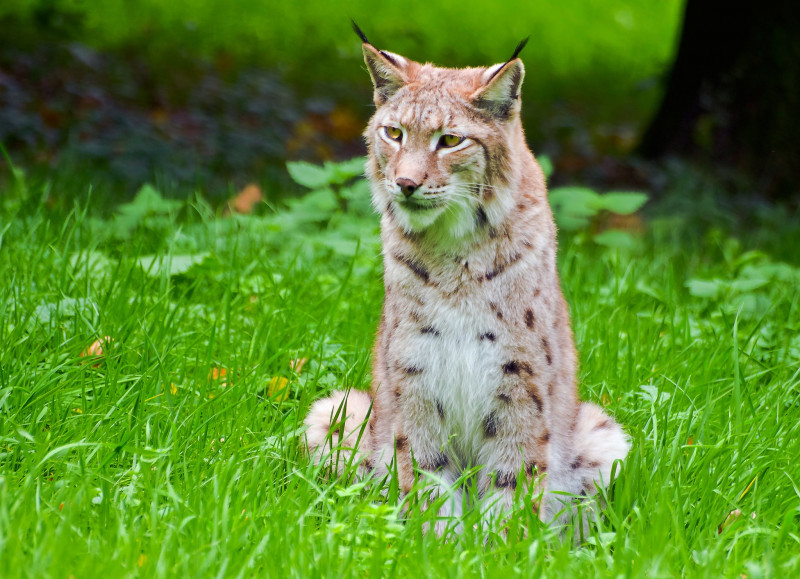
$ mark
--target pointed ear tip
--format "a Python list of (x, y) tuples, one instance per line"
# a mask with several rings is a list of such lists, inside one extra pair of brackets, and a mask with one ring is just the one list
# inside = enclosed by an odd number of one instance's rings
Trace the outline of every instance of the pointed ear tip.
[(357, 36), (361, 39), (362, 43), (367, 44), (371, 44), (365, 34), (356, 23), (352, 18), (351, 23), (353, 30)]
[(523, 62), (521, 58), (518, 57), (508, 62), (505, 66), (505, 70), (508, 71), (515, 69), (519, 75), (524, 76), (525, 74), (525, 67)]

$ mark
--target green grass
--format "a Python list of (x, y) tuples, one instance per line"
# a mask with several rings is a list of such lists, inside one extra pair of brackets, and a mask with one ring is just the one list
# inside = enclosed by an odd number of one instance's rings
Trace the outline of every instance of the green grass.
[[(586, 230), (561, 237), (560, 265), (581, 358), (581, 396), (606, 406), (630, 432), (634, 445), (588, 543), (580, 548), (558, 540), (523, 508), (511, 518), (509, 535), (474, 527), (480, 514), (467, 513), (464, 537), (448, 542), (420, 531), (432, 514), (398, 508), (393, 484), (360, 484), (327, 477), (309, 464), (300, 451), (301, 421), (311, 402), (336, 387), (368, 388), (370, 349), (383, 300), (376, 217), (370, 214), (362, 184), (334, 198), (310, 196), (276, 212), (262, 208), (261, 215), (222, 217), (200, 201), (170, 203), (150, 192), (104, 219), (85, 202), (63, 210), (74, 191), (7, 189), (0, 194), (0, 458), (0, 577), (190, 576), (492, 576), (790, 577), (800, 570), (800, 268), (773, 258), (765, 248), (798, 246), (800, 227), (779, 211), (765, 212), (737, 237), (724, 225), (698, 232), (691, 217), (653, 218), (628, 250), (593, 244)], [(81, 357), (83, 350), (109, 335), (103, 358)], [(288, 397), (269, 392), (272, 377), (288, 378)], [(719, 532), (720, 525), (735, 508), (743, 515)], [(296, 358), (309, 359), (299, 376), (289, 366)]]

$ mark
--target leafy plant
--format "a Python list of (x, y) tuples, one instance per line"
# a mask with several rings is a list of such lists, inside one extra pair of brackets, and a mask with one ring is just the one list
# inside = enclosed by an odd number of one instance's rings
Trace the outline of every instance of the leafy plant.
[(185, 205), (182, 201), (164, 199), (153, 186), (146, 184), (138, 192), (132, 202), (120, 205), (117, 209), (114, 221), (114, 237), (118, 239), (129, 239), (134, 231), (141, 227), (152, 233), (164, 233), (174, 224), (176, 213)]
[(708, 303), (720, 306), (729, 313), (734, 314), (738, 312), (751, 319), (763, 316), (777, 298), (795, 293), (800, 284), (800, 267), (786, 263), (774, 261), (770, 256), (759, 251), (749, 251), (732, 259), (731, 266), (718, 276), (708, 277), (692, 277), (686, 281), (686, 287), (691, 295)]
[(287, 200), (288, 209), (280, 211), (270, 222), (272, 227), (285, 232), (291, 231), (313, 246), (323, 246), (342, 256), (354, 256), (360, 243), (376, 248), (379, 242), (378, 223), (371, 206), (369, 187), (363, 176), (364, 158), (355, 158), (344, 162), (327, 162), (320, 166), (304, 162), (288, 162), (287, 167), (289, 173), (296, 182), (311, 190), (299, 198)]
[(334, 185), (342, 185), (352, 179), (364, 175), (364, 158), (358, 157), (350, 160), (336, 163), (327, 161), (321, 166), (305, 162), (287, 162), (287, 169), (294, 181), (310, 189), (316, 189)]
[[(549, 193), (549, 199), (557, 224), (562, 230), (571, 231), (577, 231), (587, 229), (591, 226), (593, 220), (604, 212), (619, 215), (629, 215), (634, 213), (646, 203), (648, 198), (646, 194), (635, 192), (614, 192), (601, 194), (587, 187), (573, 187), (552, 188)], [(601, 245), (612, 247), (631, 247), (634, 243), (634, 239), (628, 232), (616, 229), (610, 229), (592, 236), (593, 241)]]
[[(346, 214), (349, 209), (357, 209), (352, 217), (365, 218), (369, 212), (367, 187), (364, 179), (359, 179), (363, 174), (364, 158), (358, 158), (338, 163), (326, 162), (322, 166), (304, 162), (287, 162), (288, 172), (296, 182), (312, 190), (299, 200), (289, 201), (290, 211), (282, 215), (282, 222), (296, 224), (308, 221), (319, 223), (329, 221), (338, 213)], [(604, 212), (619, 215), (630, 215), (639, 210), (648, 199), (646, 194), (635, 192), (615, 192), (600, 194), (586, 187), (560, 187), (550, 190), (549, 198), (557, 224), (562, 230), (573, 232), (589, 229), (594, 219)], [(634, 246), (635, 240), (629, 232), (617, 229), (609, 229), (592, 235), (592, 240), (599, 245), (622, 248)], [(547, 156), (541, 156), (537, 159), (547, 177), (553, 172), (553, 164)]]

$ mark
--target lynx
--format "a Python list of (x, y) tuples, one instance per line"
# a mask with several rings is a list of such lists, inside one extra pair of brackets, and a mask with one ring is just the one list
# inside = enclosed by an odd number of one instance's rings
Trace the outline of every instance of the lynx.
[(524, 41), (508, 61), (486, 68), (447, 69), (417, 62), (376, 48), (357, 29), (373, 85), (376, 110), (365, 132), (368, 151), (367, 171), (374, 205), (381, 216), (385, 299), (375, 347), (372, 392), (339, 392), (314, 404), (306, 419), (308, 449), (320, 460), (327, 444), (356, 450), (362, 468), (380, 475), (396, 467), (402, 492), (409, 493), (417, 477), (433, 472), (441, 490), (456, 495), (440, 512), (441, 517), (459, 517), (465, 502), (461, 488), (451, 488), (465, 469), (482, 465), (474, 481), (480, 496), (504, 513), (511, 508), (518, 483), (540, 491), (534, 507), (546, 522), (565, 510), (565, 495), (594, 495), (597, 483), (608, 484), (613, 463), (626, 457), (630, 444), (621, 427), (597, 406), (578, 401), (576, 383), (577, 359), (567, 307), (556, 270), (556, 229), (548, 202), (544, 174), (527, 145), (520, 120), (521, 88), (525, 70), (518, 56)]

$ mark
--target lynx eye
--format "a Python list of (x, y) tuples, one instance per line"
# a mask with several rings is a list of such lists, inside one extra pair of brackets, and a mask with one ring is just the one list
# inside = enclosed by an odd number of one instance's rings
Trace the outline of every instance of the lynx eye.
[(456, 135), (450, 134), (445, 134), (440, 137), (438, 145), (439, 148), (450, 148), (454, 147), (463, 142), (464, 138)]
[(402, 141), (403, 131), (399, 128), (391, 126), (387, 126), (383, 128), (386, 136), (393, 140), (398, 142)]

